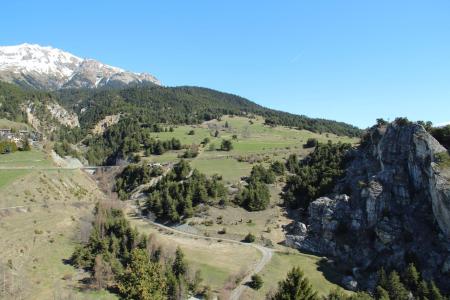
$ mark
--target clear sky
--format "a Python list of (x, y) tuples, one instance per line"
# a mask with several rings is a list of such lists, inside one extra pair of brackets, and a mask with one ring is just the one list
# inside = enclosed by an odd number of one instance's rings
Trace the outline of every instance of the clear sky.
[(91, 0), (87, 1), (20, 1), (3, 1), (0, 16), (0, 45), (10, 45), (28, 42), (60, 48), (82, 57), (94, 58), (106, 63), (134, 71), (146, 71), (158, 77), (165, 86), (192, 85), (208, 87), (241, 95), (265, 106), (294, 113), (343, 121), (362, 127), (370, 126), (379, 116), (391, 120), (397, 116), (406, 116), (413, 120), (432, 120), (435, 124), (450, 121), (450, 1), (335, 0), (283, 1), (206, 0), (116, 1)]

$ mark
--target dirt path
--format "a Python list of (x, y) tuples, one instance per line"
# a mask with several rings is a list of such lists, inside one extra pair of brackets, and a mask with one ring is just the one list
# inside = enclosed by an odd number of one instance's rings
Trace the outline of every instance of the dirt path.
[[(276, 250), (259, 245), (251, 243), (246, 243), (239, 241), (231, 239), (211, 237), (204, 237), (206, 236), (186, 232), (152, 221), (148, 219), (142, 218), (142, 219), (154, 226), (185, 236), (193, 238), (198, 238), (218, 241), (232, 243), (254, 248), (261, 252), (262, 258), (254, 265), (252, 269), (240, 282), (232, 291), (230, 295), (229, 300), (239, 300), (242, 294), (247, 287), (247, 283), (251, 280), (251, 276), (259, 272), (269, 263), (271, 259), (273, 254)], [(133, 204), (129, 204), (131, 209), (137, 212), (138, 208)]]
[(251, 277), (255, 274), (260, 272), (265, 266), (265, 265), (269, 263), (272, 257), (274, 251), (275, 250), (264, 247), (258, 245), (250, 244), (252, 246), (259, 250), (262, 254), (262, 257), (260, 261), (254, 266), (252, 271), (247, 275), (231, 293), (229, 299), (230, 300), (239, 300), (242, 294), (247, 287), (247, 283), (251, 281)]

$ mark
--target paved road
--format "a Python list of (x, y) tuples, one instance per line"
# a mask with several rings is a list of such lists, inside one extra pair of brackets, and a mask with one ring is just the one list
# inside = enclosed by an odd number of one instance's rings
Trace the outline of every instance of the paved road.
[[(157, 227), (186, 236), (194, 238), (199, 238), (204, 239), (213, 240), (232, 243), (254, 248), (261, 252), (262, 258), (255, 264), (250, 272), (244, 277), (236, 288), (232, 291), (230, 295), (229, 300), (239, 300), (242, 294), (247, 287), (246, 283), (247, 283), (251, 280), (251, 276), (259, 272), (264, 268), (266, 264), (270, 262), (274, 251), (276, 250), (259, 245), (251, 243), (246, 243), (231, 239), (211, 237), (204, 237), (206, 236), (186, 232), (152, 221), (148, 219), (142, 218), (144, 220), (156, 227)], [(136, 212), (138, 210), (136, 206), (133, 203), (131, 206)]]

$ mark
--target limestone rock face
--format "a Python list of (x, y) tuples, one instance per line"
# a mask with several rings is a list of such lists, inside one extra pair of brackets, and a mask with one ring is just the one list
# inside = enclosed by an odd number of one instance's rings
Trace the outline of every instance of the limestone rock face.
[(345, 176), (337, 185), (334, 194), (317, 199), (310, 204), (307, 219), (303, 221), (306, 225), (306, 231), (288, 236), (287, 243), (297, 248), (331, 256), (351, 269), (358, 269), (355, 280), (369, 288), (372, 283), (373, 273), (381, 267), (403, 269), (408, 262), (415, 261), (426, 278), (432, 278), (442, 285), (449, 271), (450, 243), (450, 182), (443, 174), (436, 163), (436, 154), (447, 151), (420, 125), (411, 123), (403, 124), (393, 123), (386, 126), (372, 127), (358, 149), (351, 153), (352, 159)]

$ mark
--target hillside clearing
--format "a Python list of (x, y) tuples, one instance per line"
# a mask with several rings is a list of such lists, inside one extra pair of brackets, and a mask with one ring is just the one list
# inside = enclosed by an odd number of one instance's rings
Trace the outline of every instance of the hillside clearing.
[(266, 294), (272, 291), (276, 290), (279, 281), (284, 280), (291, 267), (298, 266), (304, 271), (305, 275), (309, 280), (314, 289), (319, 292), (319, 296), (324, 296), (334, 289), (339, 288), (339, 286), (329, 281), (338, 281), (339, 276), (333, 269), (322, 262), (322, 258), (312, 255), (291, 252), (289, 253), (274, 253), (272, 259), (268, 265), (258, 274), (262, 276), (264, 283), (261, 289), (257, 291), (249, 288), (245, 292), (241, 300), (260, 299), (264, 299)]

